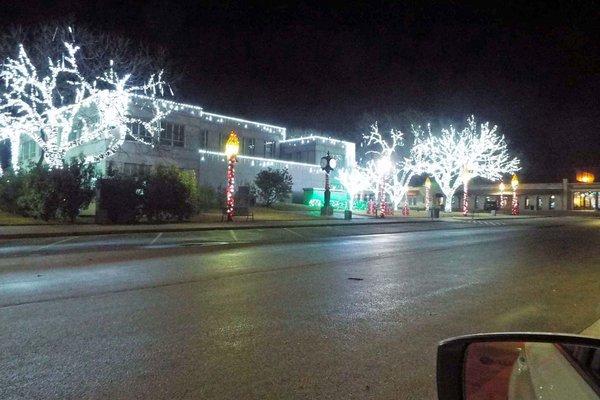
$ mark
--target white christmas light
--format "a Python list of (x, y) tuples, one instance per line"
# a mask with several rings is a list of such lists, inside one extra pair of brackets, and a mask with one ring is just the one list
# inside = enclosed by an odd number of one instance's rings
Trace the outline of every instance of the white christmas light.
[[(391, 129), (389, 135), (389, 139), (386, 139), (379, 131), (377, 123), (372, 125), (370, 133), (363, 136), (365, 140), (364, 144), (369, 150), (365, 153), (374, 157), (367, 162), (363, 170), (368, 177), (370, 183), (369, 189), (375, 193), (380, 193), (382, 188), (385, 194), (390, 198), (393, 210), (397, 209), (403, 200), (406, 202), (406, 195), (408, 191), (410, 181), (415, 174), (415, 168), (412, 156), (412, 148), (405, 147), (404, 134), (400, 130)], [(404, 158), (400, 153), (400, 149), (405, 148), (404, 154), (409, 154)], [(380, 204), (383, 199), (378, 199)]]
[(353, 210), (353, 203), (354, 199), (359, 192), (369, 189), (369, 182), (367, 174), (361, 168), (356, 165), (349, 168), (344, 168), (337, 170), (337, 180), (345, 189), (348, 194), (348, 209)]
[[(94, 162), (110, 156), (120, 147), (127, 136), (145, 143), (147, 139), (132, 131), (133, 123), (144, 127), (150, 137), (155, 138), (160, 131), (159, 121), (167, 114), (157, 101), (156, 95), (163, 94), (165, 84), (162, 80), (162, 72), (152, 75), (143, 86), (129, 86), (130, 75), (119, 76), (114, 70), (112, 60), (103, 74), (90, 82), (80, 72), (77, 62), (78, 46), (70, 42), (64, 42), (65, 53), (60, 60), (49, 60), (47, 75), (42, 75), (31, 62), (23, 46), (20, 44), (17, 59), (8, 58), (0, 69), (0, 79), (5, 84), (0, 97), (0, 139), (9, 139), (11, 143), (13, 169), (18, 169), (21, 134), (31, 139), (42, 149), (44, 161), (52, 166), (59, 166), (67, 152), (83, 144), (95, 141), (105, 141), (105, 149), (97, 154), (88, 154), (87, 160)], [(143, 94), (145, 99), (143, 106), (151, 111), (152, 117), (149, 121), (131, 117), (129, 111), (136, 93)]]
[(452, 197), (462, 183), (466, 193), (469, 180), (474, 177), (480, 177), (491, 180), (497, 180), (504, 174), (511, 173), (519, 170), (519, 160), (509, 156), (504, 136), (497, 134), (497, 126), (490, 127), (489, 122), (483, 123), (478, 126), (474, 116), (467, 118), (467, 125), (463, 130), (459, 131), (452, 125), (441, 130), (440, 134), (434, 136), (429, 125), (425, 133), (420, 127), (413, 128), (417, 141), (413, 149), (413, 164), (418, 173), (428, 173), (432, 175), (446, 197), (445, 211), (451, 212)]

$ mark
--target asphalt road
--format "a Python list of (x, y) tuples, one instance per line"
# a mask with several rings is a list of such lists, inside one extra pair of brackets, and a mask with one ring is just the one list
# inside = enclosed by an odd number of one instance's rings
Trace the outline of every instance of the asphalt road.
[(274, 229), (31, 239), (0, 242), (0, 399), (250, 399), (324, 398), (435, 399), (435, 345), (441, 339), (465, 333), (514, 330), (578, 332), (600, 319), (600, 219), (545, 218), (487, 223), (454, 223), (432, 222), (380, 226)]

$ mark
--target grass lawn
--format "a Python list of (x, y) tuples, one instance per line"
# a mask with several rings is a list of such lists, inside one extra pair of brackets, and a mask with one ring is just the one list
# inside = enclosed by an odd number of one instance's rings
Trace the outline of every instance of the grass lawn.
[(38, 225), (47, 224), (44, 221), (9, 213), (0, 210), (0, 226), (3, 225)]
[[(312, 208), (301, 204), (283, 203), (278, 203), (270, 207), (257, 206), (251, 208), (255, 221), (281, 221), (304, 220), (309, 220), (321, 217), (319, 209)], [(192, 217), (191, 222), (221, 222), (221, 214), (220, 210), (211, 210)], [(234, 218), (237, 220), (244, 221), (247, 217), (242, 216)]]

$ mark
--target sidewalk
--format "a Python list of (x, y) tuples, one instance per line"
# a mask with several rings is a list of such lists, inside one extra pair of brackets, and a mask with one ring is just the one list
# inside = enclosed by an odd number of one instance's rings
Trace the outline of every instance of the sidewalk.
[(175, 223), (153, 224), (119, 225), (104, 225), (90, 224), (68, 225), (30, 225), (0, 226), (0, 239), (38, 238), (45, 237), (72, 236), (107, 235), (112, 234), (172, 232), (244, 229), (260, 229), (306, 227), (385, 224), (412, 223), (431, 223), (439, 221), (420, 217), (389, 217), (384, 219), (372, 218), (366, 218), (361, 216), (351, 220), (345, 220), (341, 218), (334, 218), (307, 220), (268, 221), (244, 221), (209, 223)]

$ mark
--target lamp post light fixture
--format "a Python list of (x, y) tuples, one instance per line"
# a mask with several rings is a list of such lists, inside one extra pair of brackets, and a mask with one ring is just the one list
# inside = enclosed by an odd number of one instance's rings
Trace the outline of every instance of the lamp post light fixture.
[(235, 170), (235, 165), (240, 146), (237, 134), (232, 130), (229, 135), (225, 147), (225, 153), (228, 160), (227, 175), (226, 198), (226, 207), (227, 221), (233, 221), (234, 211)]
[(431, 205), (430, 201), (430, 197), (431, 181), (429, 177), (427, 177), (424, 184), (425, 188), (425, 210), (428, 211), (429, 211)]
[(516, 175), (517, 174), (513, 174), (511, 181), (511, 187), (513, 191), (512, 198), (512, 207), (511, 214), (514, 215), (518, 215), (519, 213), (519, 208), (517, 196), (517, 189), (519, 185), (519, 181)]
[(331, 207), (330, 200), (331, 194), (330, 190), (329, 177), (330, 172), (334, 170), (337, 164), (337, 160), (331, 156), (329, 150), (326, 155), (327, 156), (322, 157), (320, 163), (321, 167), (325, 172), (325, 182), (324, 201), (324, 205), (321, 209), (321, 215), (333, 215), (333, 208)]

